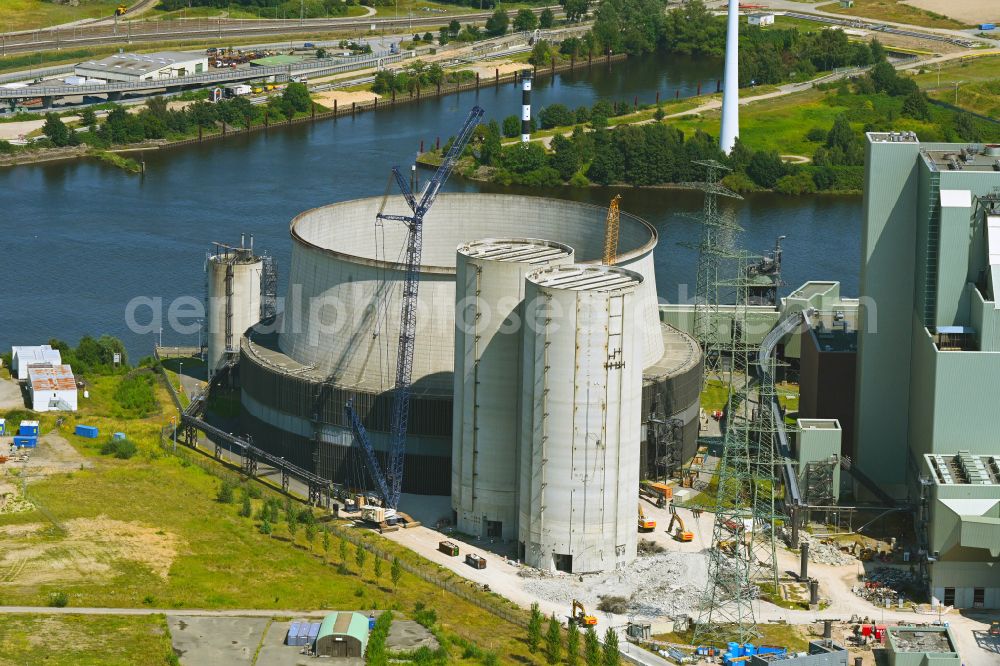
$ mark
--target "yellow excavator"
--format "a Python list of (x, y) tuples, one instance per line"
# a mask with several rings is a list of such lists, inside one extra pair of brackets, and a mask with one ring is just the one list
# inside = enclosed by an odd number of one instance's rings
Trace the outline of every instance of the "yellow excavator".
[(641, 502), (638, 506), (638, 532), (650, 532), (656, 529), (656, 521), (645, 516)]
[(571, 621), (578, 625), (583, 627), (594, 626), (597, 624), (597, 618), (592, 615), (588, 615), (582, 603), (574, 599), (572, 603), (571, 617)]
[(116, 16), (120, 16), (124, 15), (127, 11), (127, 6), (123, 4), (119, 4), (116, 8), (114, 14)]
[(676, 513), (676, 509), (671, 504), (671, 520), (666, 531), (669, 533), (673, 530), (675, 523), (677, 524), (677, 531), (673, 535), (676, 540), (682, 542), (689, 542), (693, 541), (693, 533), (687, 530), (683, 519)]

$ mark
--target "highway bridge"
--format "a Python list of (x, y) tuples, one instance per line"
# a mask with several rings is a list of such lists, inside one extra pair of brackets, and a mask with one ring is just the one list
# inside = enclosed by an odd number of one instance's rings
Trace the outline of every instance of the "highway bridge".
[[(286, 20), (262, 19), (190, 19), (121, 21), (110, 24), (88, 24), (0, 34), (0, 57), (11, 54), (75, 48), (99, 45), (114, 45), (170, 41), (251, 38), (272, 35), (310, 35), (337, 31), (366, 33), (370, 32), (403, 33), (416, 29), (432, 31), (454, 19), (464, 23), (484, 21), (491, 16), (492, 12), (476, 12), (462, 15), (435, 14), (387, 19), (366, 17), (358, 18)], [(558, 16), (562, 14), (562, 8), (557, 5), (550, 7)], [(545, 9), (540, 7), (531, 10), (538, 14)], [(516, 12), (512, 10), (508, 13), (513, 17)]]

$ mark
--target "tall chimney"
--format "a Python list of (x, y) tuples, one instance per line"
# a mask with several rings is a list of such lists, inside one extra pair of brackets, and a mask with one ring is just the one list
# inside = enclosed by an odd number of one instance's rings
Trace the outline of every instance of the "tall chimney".
[(728, 156), (732, 151), (739, 134), (739, 115), (738, 106), (739, 102), (738, 83), (738, 39), (739, 25), (738, 0), (729, 0), (728, 9), (723, 97), (722, 118), (720, 137), (720, 149)]

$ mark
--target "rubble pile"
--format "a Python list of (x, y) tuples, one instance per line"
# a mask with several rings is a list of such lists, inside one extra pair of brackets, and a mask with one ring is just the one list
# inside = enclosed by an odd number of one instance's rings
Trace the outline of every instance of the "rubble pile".
[(842, 551), (835, 542), (827, 542), (815, 537), (811, 537), (807, 535), (802, 535), (800, 541), (809, 543), (809, 561), (832, 566), (843, 566), (855, 563), (856, 559), (851, 555)]
[(876, 605), (883, 606), (896, 602), (903, 594), (903, 590), (910, 586), (914, 581), (914, 575), (907, 570), (891, 567), (878, 567), (868, 571), (862, 584), (853, 587), (854, 593)]

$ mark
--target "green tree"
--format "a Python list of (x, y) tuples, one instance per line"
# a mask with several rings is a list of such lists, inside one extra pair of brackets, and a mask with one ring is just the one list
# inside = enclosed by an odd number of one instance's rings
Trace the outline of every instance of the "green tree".
[(576, 119), (575, 113), (563, 104), (555, 103), (543, 108), (539, 114), (540, 125), (544, 129), (571, 125), (575, 123)]
[(531, 10), (526, 8), (521, 8), (516, 15), (513, 24), (513, 30), (519, 32), (534, 31), (538, 26), (539, 20)]
[(589, 8), (589, 0), (560, 0), (560, 3), (563, 7), (568, 21), (580, 21), (585, 15)]
[(364, 576), (364, 569), (367, 557), (367, 552), (360, 543), (356, 545), (355, 558), (355, 562), (358, 568), (359, 576)]
[(269, 535), (272, 533), (272, 527), (270, 522), (266, 518), (260, 523), (259, 530), (262, 534)]
[(376, 556), (374, 559), (373, 568), (374, 576), (376, 583), (380, 580), (383, 572), (383, 561), (380, 557)]
[(539, 40), (533, 46), (531, 55), (529, 57), (529, 62), (537, 67), (548, 65), (552, 58), (552, 46), (545, 40)]
[(244, 495), (242, 498), (241, 507), (239, 511), (239, 516), (248, 518), (252, 516), (252, 508), (251, 501), (249, 495)]
[(568, 666), (576, 666), (579, 662), (580, 640), (580, 634), (578, 626), (575, 622), (570, 622), (567, 629), (567, 638), (566, 643), (567, 653), (566, 662)]
[(556, 664), (560, 662), (562, 658), (562, 641), (561, 626), (556, 618), (554, 614), (552, 614), (549, 621), (545, 638), (545, 649), (546, 659), (549, 664)]
[(514, 138), (521, 134), (521, 119), (515, 115), (509, 115), (503, 119), (502, 125), (503, 135), (508, 138)]
[(324, 552), (325, 558), (328, 559), (331, 548), (331, 540), (329, 528), (325, 527), (323, 529), (322, 543), (322, 547)]
[(304, 532), (306, 540), (310, 548), (310, 552), (312, 552), (316, 536), (317, 530), (315, 523), (306, 523)]
[(217, 502), (228, 504), (234, 502), (234, 487), (232, 483), (226, 480), (223, 480), (217, 493)]
[(553, 11), (549, 8), (545, 8), (541, 13), (539, 17), (539, 27), (543, 29), (548, 29), (552, 28), (555, 22), (555, 16)]
[(602, 653), (602, 666), (620, 666), (619, 642), (617, 634), (612, 627), (608, 627), (604, 639)]
[(491, 166), (498, 164), (502, 154), (501, 133), (500, 126), (495, 120), (491, 120), (489, 124), (485, 127), (482, 144), (480, 150), (480, 160), (484, 165)]
[(758, 185), (765, 188), (773, 188), (779, 179), (787, 173), (786, 166), (776, 152), (770, 151), (756, 151), (747, 166), (746, 174)]
[(529, 648), (532, 653), (537, 652), (542, 638), (542, 631), (543, 617), (537, 602), (531, 604), (531, 612), (527, 632), (527, 639)]
[(425, 32), (422, 37), (422, 41), (429, 43), (432, 43), (434, 38), (431, 32)]
[(922, 91), (914, 90), (904, 100), (901, 111), (902, 115), (919, 120), (928, 120), (930, 117), (930, 112), (926, 96)]
[(593, 626), (589, 626), (584, 635), (584, 655), (586, 666), (600, 666), (602, 659), (601, 645), (595, 630)]
[(563, 180), (569, 180), (578, 170), (580, 166), (580, 155), (576, 145), (574, 142), (562, 135), (555, 135), (551, 145), (553, 153), (550, 159), (551, 166), (556, 169)]
[(442, 26), (439, 30), (439, 39), (438, 37), (439, 44), (443, 46), (449, 42), (451, 38), (450, 30), (448, 26)]
[(341, 535), (339, 539), (339, 551), (341, 565), (342, 564), (346, 566), (346, 564), (348, 553), (348, 544), (347, 540), (345, 536)]
[(97, 126), (97, 119), (96, 114), (92, 108), (88, 107), (82, 111), (80, 116), (82, 124), (92, 130)]
[(398, 557), (394, 557), (390, 569), (390, 576), (394, 590), (397, 589), (402, 576), (402, 568)]
[(498, 8), (494, 12), (487, 20), (485, 24), (486, 32), (491, 36), (499, 36), (506, 33), (510, 23), (508, 13), (502, 9)]
[(452, 38), (457, 37), (460, 32), (462, 28), (461, 24), (457, 19), (453, 19), (448, 26), (448, 33)]
[(297, 82), (289, 82), (282, 94), (282, 100), (285, 105), (297, 112), (304, 112), (310, 109), (311, 103), (311, 98), (306, 84)]
[(299, 525), (298, 521), (294, 518), (287, 520), (287, 528), (291, 539), (294, 544), (295, 539), (298, 529)]
[(49, 139), (54, 146), (60, 147), (69, 145), (71, 132), (57, 114), (53, 113), (49, 113), (45, 115), (46, 120), (42, 130), (43, 134)]

